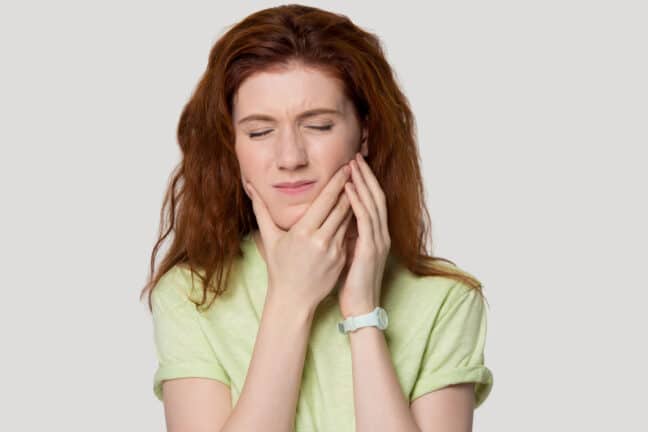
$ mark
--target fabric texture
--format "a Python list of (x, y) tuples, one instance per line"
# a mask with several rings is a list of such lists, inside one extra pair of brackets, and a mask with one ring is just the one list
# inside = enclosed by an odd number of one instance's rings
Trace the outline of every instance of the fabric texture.
[[(244, 256), (236, 261), (227, 290), (206, 310), (199, 310), (193, 302), (202, 298), (200, 279), (192, 276), (188, 267), (175, 266), (161, 278), (152, 295), (154, 337), (158, 363), (153, 379), (153, 391), (158, 400), (163, 401), (162, 381), (175, 378), (202, 377), (220, 381), (229, 387), (233, 405), (237, 404), (252, 356), (256, 336), (263, 311), (267, 284), (267, 268), (252, 237), (249, 233), (240, 245)], [(485, 349), (487, 330), (487, 311), (485, 302), (476, 290), (453, 279), (436, 276), (417, 277), (390, 257), (385, 270), (381, 305), (389, 314), (389, 326), (384, 332), (393, 364), (404, 394), (412, 401), (425, 394), (452, 384), (475, 382), (475, 408), (481, 406), (493, 388), (493, 374), (485, 364)], [(349, 337), (338, 332), (337, 323), (343, 319), (335, 298), (332, 294), (320, 304), (314, 315), (305, 361), (294, 431), (353, 431), (355, 422), (353, 394), (352, 360)]]

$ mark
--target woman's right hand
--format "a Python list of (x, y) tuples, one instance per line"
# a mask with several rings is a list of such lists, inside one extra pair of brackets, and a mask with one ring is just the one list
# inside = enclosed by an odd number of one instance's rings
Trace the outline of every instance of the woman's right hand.
[(265, 203), (250, 183), (246, 184), (251, 196), (254, 211), (262, 238), (268, 272), (267, 298), (288, 302), (298, 307), (314, 310), (334, 287), (346, 262), (345, 234), (353, 213), (343, 188), (349, 178), (350, 167), (346, 164), (335, 173), (298, 222), (286, 231), (276, 225), (271, 217)]

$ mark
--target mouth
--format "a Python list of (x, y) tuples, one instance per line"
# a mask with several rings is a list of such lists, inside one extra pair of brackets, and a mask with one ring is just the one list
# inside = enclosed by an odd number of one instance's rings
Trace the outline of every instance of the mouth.
[(316, 182), (311, 182), (299, 184), (295, 186), (274, 186), (279, 191), (287, 194), (292, 195), (300, 194), (309, 190), (314, 186)]

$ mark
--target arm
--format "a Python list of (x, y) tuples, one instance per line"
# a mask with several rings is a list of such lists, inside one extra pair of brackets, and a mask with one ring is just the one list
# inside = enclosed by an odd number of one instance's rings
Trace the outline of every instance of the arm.
[(356, 428), (358, 432), (373, 431), (377, 432), (386, 431), (421, 432), (415, 421), (401, 387), (394, 369), (383, 332), (375, 327), (364, 327), (349, 333), (352, 356), (352, 368), (356, 422)]
[[(352, 356), (352, 367), (356, 429), (360, 432), (402, 431), (406, 432), (455, 431), (471, 430), (472, 414), (472, 393), (466, 393), (472, 387), (464, 386), (458, 389), (445, 389), (433, 396), (426, 395), (421, 401), (416, 401), (416, 411), (410, 411), (408, 398), (404, 395), (392, 362), (383, 331), (375, 327), (363, 327), (349, 334)], [(385, 263), (388, 258), (391, 243), (387, 221), (386, 197), (368, 164), (359, 153), (351, 163), (354, 187), (346, 188), (358, 224), (359, 242), (351, 247), (354, 252), (352, 264), (339, 297), (340, 309), (344, 317), (356, 315), (372, 310), (380, 300), (382, 289), (382, 279)], [(437, 418), (438, 410), (452, 405), (453, 413), (460, 412), (459, 419)], [(426, 374), (425, 378), (414, 391), (430, 393), (430, 375), (437, 378), (435, 374)], [(420, 410), (433, 407), (434, 419)], [(450, 399), (456, 393), (460, 396)], [(427, 365), (427, 370), (434, 365)], [(443, 404), (437, 403), (440, 398)]]
[(163, 400), (167, 432), (212, 432), (220, 430), (231, 412), (231, 401), (230, 388), (225, 384), (217, 380), (201, 377), (187, 377), (166, 380), (162, 383), (164, 396)]
[(313, 319), (314, 311), (294, 306), (287, 302), (267, 296), (253, 354), (239, 400), (220, 432), (239, 432), (256, 430), (288, 432), (293, 430), (297, 403), (301, 381), (307, 344)]
[[(249, 367), (245, 383), (236, 407), (232, 408), (230, 389), (213, 369), (204, 369), (204, 376), (187, 374), (181, 378), (166, 379), (162, 382), (165, 417), (168, 432), (213, 432), (220, 431), (231, 432), (256, 430), (288, 432), (293, 429), (297, 401), (301, 380), (307, 342), (313, 317), (313, 311), (266, 298), (259, 330), (256, 337), (254, 352)], [(155, 296), (154, 313), (158, 346), (162, 360), (193, 362), (193, 367), (209, 364), (213, 361), (201, 348), (200, 329), (196, 327), (193, 305), (182, 296), (167, 303), (158, 291)], [(170, 316), (170, 311), (174, 311), (174, 319), (164, 319)], [(172, 289), (166, 293), (176, 293)]]
[(353, 367), (354, 399), (356, 418), (356, 427), (359, 432), (370, 431), (380, 432), (396, 430), (406, 432), (450, 431), (472, 431), (474, 394), (472, 383), (449, 386), (426, 394), (413, 402), (411, 409), (407, 400), (403, 393), (394, 369), (383, 332), (375, 327), (364, 327), (349, 333), (351, 346)]

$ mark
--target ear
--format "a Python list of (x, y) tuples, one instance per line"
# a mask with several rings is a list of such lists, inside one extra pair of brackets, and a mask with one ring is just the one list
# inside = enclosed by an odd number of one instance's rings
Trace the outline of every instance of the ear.
[(366, 118), (365, 120), (364, 125), (362, 128), (360, 143), (360, 151), (363, 156), (366, 157), (368, 156), (368, 130), (366, 124)]

